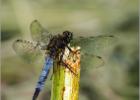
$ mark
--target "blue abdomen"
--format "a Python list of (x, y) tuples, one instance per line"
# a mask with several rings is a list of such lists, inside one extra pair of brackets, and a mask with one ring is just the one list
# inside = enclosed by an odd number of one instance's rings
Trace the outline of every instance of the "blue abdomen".
[(38, 81), (36, 89), (37, 88), (40, 90), (42, 90), (44, 86), (45, 82), (45, 80), (46, 80), (49, 73), (50, 68), (53, 66), (53, 59), (52, 58), (48, 56), (48, 57), (45, 58), (45, 63), (41, 73)]

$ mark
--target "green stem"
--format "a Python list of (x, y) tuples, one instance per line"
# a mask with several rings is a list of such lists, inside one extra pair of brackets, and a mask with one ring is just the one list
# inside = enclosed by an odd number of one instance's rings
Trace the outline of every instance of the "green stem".
[[(60, 65), (59, 65), (56, 63), (54, 63), (54, 69), (53, 69), (54, 71), (52, 83), (52, 87), (51, 100), (78, 100), (79, 92), (79, 88), (80, 72), (80, 54), (69, 54), (69, 57), (66, 58), (65, 61), (66, 64), (70, 65), (72, 70), (74, 71), (72, 72), (64, 66)], [(76, 61), (73, 60), (76, 58)], [(73, 74), (75, 73), (78, 75)]]

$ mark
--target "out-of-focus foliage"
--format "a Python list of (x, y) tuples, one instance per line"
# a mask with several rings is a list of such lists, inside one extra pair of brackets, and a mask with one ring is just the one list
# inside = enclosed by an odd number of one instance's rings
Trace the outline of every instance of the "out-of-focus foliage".
[[(20, 37), (25, 38), (23, 39), (31, 40), (29, 28), (30, 23), (35, 19), (39, 20), (41, 24), (47, 28), (49, 32), (57, 34), (65, 30), (69, 30), (73, 32), (76, 36), (94, 36), (107, 34), (111, 34), (116, 36), (116, 42), (109, 48), (104, 51), (99, 53), (98, 55), (102, 56), (105, 62), (105, 66), (95, 69), (90, 69), (90, 71), (81, 73), (80, 90), (80, 100), (138, 100), (138, 88), (139, 84), (138, 77), (139, 62), (138, 53), (138, 0), (76, 0), (38, 0), (2, 0), (2, 5), (1, 10), (2, 14), (1, 27), (1, 45), (2, 79), (2, 100), (31, 100), (36, 82), (43, 65), (43, 61), (39, 63), (35, 64), (29, 64), (20, 59), (15, 53), (12, 48), (12, 44), (14, 40)], [(40, 96), (40, 100), (46, 100), (50, 95), (50, 91), (51, 81), (48, 80), (46, 83), (46, 88)]]

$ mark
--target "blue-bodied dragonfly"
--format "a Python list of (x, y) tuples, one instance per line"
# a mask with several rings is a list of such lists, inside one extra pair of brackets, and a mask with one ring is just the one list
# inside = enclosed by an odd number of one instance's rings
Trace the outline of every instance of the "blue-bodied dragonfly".
[[(47, 54), (46, 58), (45, 56), (45, 61), (44, 66), (41, 73), (33, 96), (33, 100), (35, 100), (39, 94), (39, 93), (43, 88), (48, 75), (50, 69), (53, 65), (54, 60), (59, 57), (58, 65), (64, 63), (62, 59), (63, 57), (65, 48), (67, 48), (70, 52), (74, 53), (69, 46), (69, 44), (72, 46), (80, 46), (82, 55), (81, 58), (81, 69), (85, 69), (86, 68), (96, 66), (94, 67), (101, 66), (103, 63), (103, 61), (101, 57), (93, 54), (95, 49), (93, 48), (97, 48), (98, 50), (103, 47), (107, 45), (104, 44), (108, 41), (110, 41), (115, 37), (111, 35), (100, 36), (92, 37), (73, 37), (73, 33), (69, 31), (65, 31), (61, 34), (54, 35), (49, 33), (45, 28), (43, 28), (41, 24), (36, 20), (32, 21), (30, 27), (31, 35), (33, 40), (37, 42), (36, 43), (35, 46), (33, 42), (32, 42), (20, 39), (17, 40), (13, 42), (13, 47), (17, 54), (28, 61), (32, 60), (33, 58), (37, 58), (41, 53), (41, 51), (45, 51), (45, 54)], [(65, 64), (67, 69), (68, 68), (73, 74), (77, 75), (71, 70), (70, 70), (70, 66), (68, 66)], [(91, 61), (92, 59), (92, 63)]]

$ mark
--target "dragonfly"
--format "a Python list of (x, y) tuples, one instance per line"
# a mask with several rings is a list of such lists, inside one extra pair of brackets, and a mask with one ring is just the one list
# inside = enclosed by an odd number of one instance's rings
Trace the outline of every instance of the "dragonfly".
[[(62, 32), (62, 34), (58, 34), (54, 35), (50, 33), (42, 26), (38, 20), (35, 20), (31, 22), (30, 27), (31, 35), (34, 42), (35, 40), (35, 43), (27, 40), (19, 39), (15, 40), (13, 44), (13, 48), (17, 54), (23, 58), (24, 59), (28, 61), (37, 60), (35, 59), (39, 58), (42, 54), (41, 50), (46, 52), (42, 52), (45, 54), (45, 62), (41, 73), (38, 80), (32, 100), (36, 100), (40, 92), (43, 88), (45, 84), (45, 81), (47, 78), (50, 70), (53, 66), (54, 60), (58, 58), (59, 57), (58, 65), (59, 64), (64, 64), (63, 59), (65, 48), (67, 48), (70, 52), (74, 53), (72, 49), (71, 51), (70, 45), (73, 46), (80, 46), (81, 48), (81, 69), (87, 69), (94, 66), (101, 66), (104, 62), (102, 58), (102, 57), (94, 55), (94, 52), (98, 51), (95, 48), (99, 49), (106, 46), (105, 43), (109, 41), (112, 41), (114, 37), (113, 35), (103, 35), (92, 37), (94, 36), (86, 37), (79, 36), (75, 38), (73, 32), (69, 31), (65, 30), (67, 31)], [(75, 75), (77, 74), (71, 70), (70, 66), (67, 66), (67, 64), (65, 64), (66, 68), (67, 68)]]

